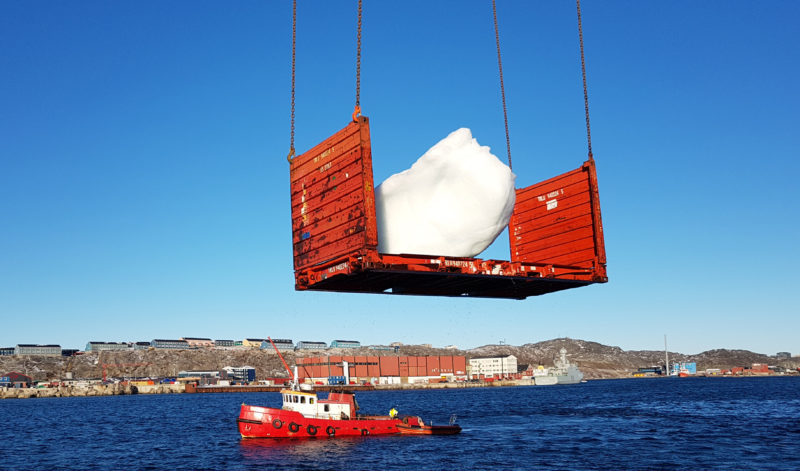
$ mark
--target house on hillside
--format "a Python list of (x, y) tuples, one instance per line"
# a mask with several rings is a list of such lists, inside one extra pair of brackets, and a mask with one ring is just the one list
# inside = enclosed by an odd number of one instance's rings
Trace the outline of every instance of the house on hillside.
[(11, 372), (0, 376), (0, 387), (13, 388), (27, 388), (32, 386), (33, 382), (32, 378), (26, 375), (16, 372)]

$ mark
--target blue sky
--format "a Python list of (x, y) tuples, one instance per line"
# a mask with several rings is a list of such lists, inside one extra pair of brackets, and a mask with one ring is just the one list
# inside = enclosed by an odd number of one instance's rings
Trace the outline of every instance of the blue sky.
[[(610, 283), (516, 301), (295, 292), (293, 288), (288, 174), (291, 7), (289, 1), (84, 2), (4, 2), (0, 7), (0, 281), (1, 347), (24, 343), (58, 343), (67, 348), (82, 348), (88, 340), (135, 341), (186, 336), (233, 338), (272, 336), (306, 340), (353, 338), (369, 344), (397, 341), (471, 347), (501, 341), (516, 345), (565, 336), (633, 349), (660, 349), (667, 333), (671, 350), (690, 354), (714, 348), (741, 348), (771, 354), (781, 350), (800, 354), (798, 276), (798, 126), (800, 57), (796, 43), (798, 2), (585, 1), (583, 14), (594, 152), (598, 167)], [(408, 167), (429, 147), (458, 127), (469, 127), (479, 142), (506, 158), (490, 1), (365, 1), (361, 106), (371, 119), (375, 182)], [(587, 155), (575, 8), (569, 1), (498, 1), (514, 170), (522, 187), (578, 167)], [(355, 1), (306, 1), (298, 6), (296, 146), (301, 153), (348, 123), (355, 96)], [(508, 259), (507, 237), (503, 235), (482, 257)]]

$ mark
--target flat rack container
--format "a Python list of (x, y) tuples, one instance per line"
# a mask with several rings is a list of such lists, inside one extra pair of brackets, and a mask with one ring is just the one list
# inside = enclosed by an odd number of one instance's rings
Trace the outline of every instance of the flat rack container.
[(296, 290), (309, 290), (410, 295), (454, 296), (519, 299), (607, 281), (605, 252), (595, 165), (591, 159), (577, 169), (516, 191), (516, 202), (509, 226), (511, 260), (507, 261), (423, 254), (384, 254), (377, 251), (378, 241), (369, 122), (367, 117), (360, 116), (341, 130), (307, 152), (292, 159), (290, 165), (293, 252)]

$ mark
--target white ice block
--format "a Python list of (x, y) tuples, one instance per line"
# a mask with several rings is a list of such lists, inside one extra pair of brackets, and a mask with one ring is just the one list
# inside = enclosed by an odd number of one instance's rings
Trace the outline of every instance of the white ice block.
[(409, 254), (442, 255), (458, 257), (474, 257), (487, 248), (508, 224), (515, 201), (515, 176), (507, 166), (491, 153), (489, 147), (479, 145), (467, 127), (453, 132), (431, 148), (408, 169), (389, 177), (375, 189), (379, 252), (390, 254)]

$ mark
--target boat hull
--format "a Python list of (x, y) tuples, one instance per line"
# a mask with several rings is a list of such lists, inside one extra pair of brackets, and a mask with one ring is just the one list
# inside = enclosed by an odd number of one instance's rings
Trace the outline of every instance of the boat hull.
[(419, 435), (453, 435), (461, 432), (461, 427), (457, 425), (431, 426), (420, 426), (416, 427), (412, 426), (400, 425), (398, 427), (400, 434)]
[(374, 416), (349, 419), (308, 418), (298, 412), (272, 408), (253, 406), (242, 404), (240, 414), (237, 422), (240, 435), (244, 438), (327, 438), (357, 436), (400, 434), (398, 426), (402, 424), (400, 420), (391, 418), (387, 416)]

